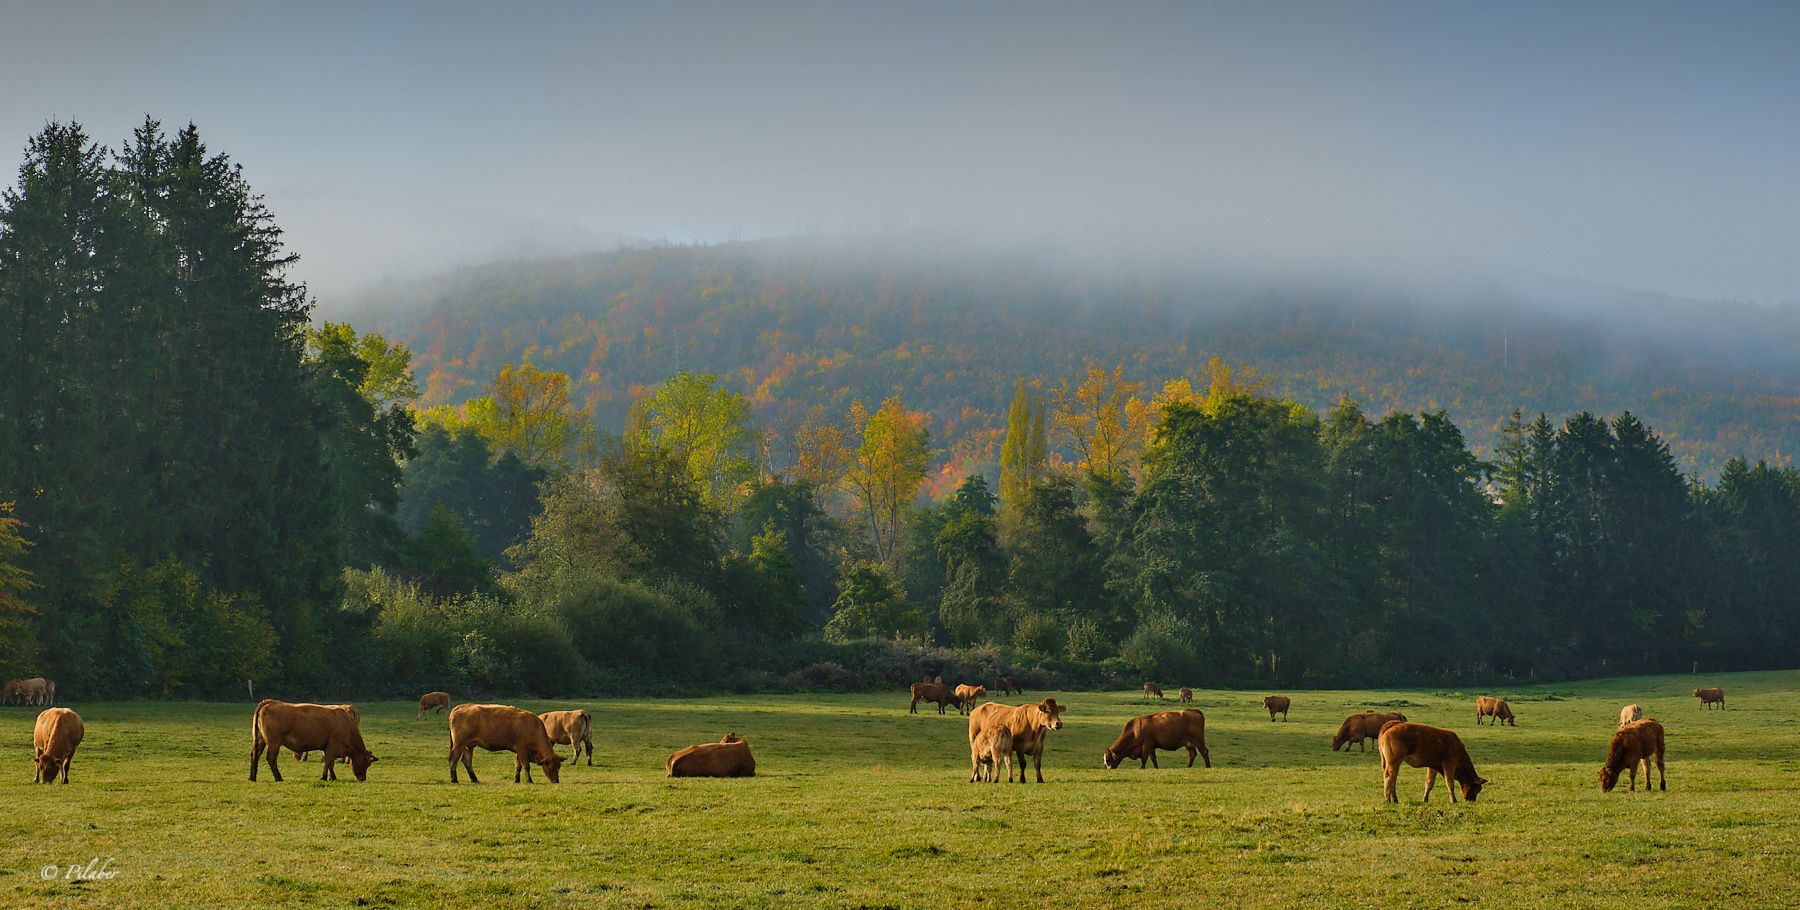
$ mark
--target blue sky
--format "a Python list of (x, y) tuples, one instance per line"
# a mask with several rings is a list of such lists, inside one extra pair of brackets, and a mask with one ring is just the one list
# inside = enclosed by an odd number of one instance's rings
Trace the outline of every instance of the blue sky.
[(811, 232), (937, 230), (977, 243), (1040, 244), (1103, 264), (1126, 256), (1271, 271), (1528, 271), (1708, 299), (1800, 302), (1800, 4), (1047, 4), (468, 4), (0, 3), (0, 146), (16, 150), (49, 120), (75, 120), (114, 145), (147, 113), (173, 125), (195, 121), (212, 148), (241, 162), (303, 258), (299, 273), (325, 298), (347, 297), (384, 276), (402, 279), (493, 258), (574, 252), (630, 237), (717, 241)]

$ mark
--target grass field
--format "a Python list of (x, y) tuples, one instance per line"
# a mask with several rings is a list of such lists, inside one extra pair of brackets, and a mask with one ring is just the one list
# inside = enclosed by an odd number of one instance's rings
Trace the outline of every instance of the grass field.
[[(482, 785), (448, 783), (446, 720), (415, 721), (413, 704), (360, 703), (366, 740), (380, 759), (366, 781), (317, 782), (318, 763), (282, 762), (287, 782), (248, 782), (249, 704), (75, 703), (88, 728), (67, 787), (30, 784), (33, 708), (0, 708), (0, 906), (107, 907), (1196, 907), (1395, 906), (1611, 907), (1792, 906), (1800, 902), (1800, 727), (1795, 719), (1800, 672), (1625, 679), (1490, 692), (1512, 698), (1517, 728), (1475, 727), (1472, 691), (1295, 691), (1291, 723), (1270, 723), (1255, 693), (1198, 691), (1215, 768), (1184, 768), (1185, 753), (1163, 753), (1162, 770), (1101, 769), (1100, 754), (1129, 717), (1176, 706), (1131, 693), (1047, 693), (1070, 708), (1046, 750), (1045, 785), (970, 784), (964, 719), (907, 713), (904, 694), (520, 703), (525, 708), (586, 707), (595, 718), (596, 765), (564, 766), (561, 784), (513, 785), (510, 753), (477, 753)], [(1443, 784), (1422, 806), (1423, 770), (1402, 773), (1400, 806), (1383, 805), (1376, 753), (1331, 753), (1328, 739), (1347, 713), (1388, 707), (1460, 732), (1488, 786), (1476, 804), (1451, 804)], [(1595, 779), (1621, 705), (1633, 701), (1668, 728), (1669, 792), (1601, 794)], [(666, 780), (662, 763), (674, 749), (733, 731), (750, 739), (759, 767), (752, 780)], [(1689, 693), (1697, 685), (1725, 686), (1729, 711), (1703, 711)], [(113, 878), (66, 881), (67, 866), (98, 860)]]

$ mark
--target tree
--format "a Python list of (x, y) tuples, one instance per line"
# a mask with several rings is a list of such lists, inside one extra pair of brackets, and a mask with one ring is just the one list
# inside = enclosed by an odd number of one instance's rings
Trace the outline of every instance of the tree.
[(870, 413), (859, 401), (853, 405), (849, 419), (861, 438), (842, 481), (856, 497), (879, 560), (891, 568), (897, 566), (900, 555), (898, 547), (908, 513), (925, 478), (930, 459), (929, 434), (906, 409), (898, 395), (885, 400), (880, 410)]
[(923, 631), (922, 619), (905, 599), (905, 593), (884, 563), (863, 560), (853, 565), (843, 575), (840, 595), (834, 605), (834, 615), (822, 632), (829, 641), (846, 642), (867, 638), (917, 634)]
[(558, 372), (540, 370), (528, 363), (517, 367), (508, 363), (492, 378), (487, 395), (469, 401), (465, 407), (469, 423), (486, 438), (495, 455), (511, 453), (529, 468), (556, 472), (570, 469), (587, 432), (587, 418), (568, 401), (568, 376)]
[(21, 675), (35, 664), (36, 645), (30, 620), (38, 611), (24, 598), (37, 585), (31, 581), (29, 572), (20, 566), (21, 558), (31, 543), (20, 532), (21, 522), (12, 515), (13, 503), (0, 503), (0, 671), (12, 675)]
[(729, 510), (742, 495), (743, 486), (755, 476), (755, 462), (750, 455), (757, 438), (750, 425), (749, 404), (744, 398), (719, 386), (716, 375), (681, 372), (663, 383), (644, 404), (644, 428), (654, 443), (668, 451), (685, 469), (711, 505)]
[(417, 454), (406, 462), (397, 519), (406, 534), (421, 534), (436, 507), (447, 507), (471, 536), (476, 555), (490, 563), (499, 560), (508, 548), (518, 543), (531, 531), (531, 518), (539, 512), (539, 485), (549, 476), (546, 470), (529, 468), (509, 451), (492, 458), (485, 440), (471, 427), (450, 428), (440, 424), (429, 425), (416, 439)]
[(1050, 421), (1054, 432), (1077, 453), (1077, 470), (1104, 477), (1121, 477), (1130, 473), (1145, 435), (1147, 413), (1134, 396), (1143, 384), (1123, 380), (1123, 363), (1117, 366), (1110, 376), (1099, 366), (1089, 363), (1085, 380), (1076, 388), (1070, 389), (1065, 381), (1052, 392), (1053, 408)]

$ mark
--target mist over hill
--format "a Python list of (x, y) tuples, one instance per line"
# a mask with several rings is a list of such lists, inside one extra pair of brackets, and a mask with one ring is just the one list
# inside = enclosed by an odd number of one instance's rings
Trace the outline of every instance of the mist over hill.
[(1733, 455), (1786, 463), (1800, 436), (1800, 308), (1688, 300), (1527, 275), (1500, 278), (1393, 281), (1341, 276), (1249, 277), (1201, 268), (1095, 267), (1027, 250), (996, 252), (908, 242), (791, 239), (704, 246), (667, 246), (477, 267), (424, 282), (391, 285), (330, 313), (407, 343), (427, 404), (456, 403), (476, 395), (502, 364), (528, 362), (570, 375), (573, 391), (601, 426), (619, 428), (631, 403), (678, 369), (711, 372), (752, 401), (764, 423), (780, 431), (816, 404), (836, 411), (896, 394), (927, 415), (945, 478), (995, 462), (1013, 385), (1021, 377), (1049, 386), (1079, 379), (1088, 363), (1123, 367), (1149, 398), (1167, 379), (1197, 376), (1213, 356), (1255, 368), (1274, 390), (1318, 410), (1349, 394), (1370, 412), (1446, 410), (1480, 454), (1490, 453), (1498, 429), (1514, 408), (1559, 419), (1582, 409), (1605, 415), (1630, 409), (1668, 439), (1683, 471), (1709, 478)]

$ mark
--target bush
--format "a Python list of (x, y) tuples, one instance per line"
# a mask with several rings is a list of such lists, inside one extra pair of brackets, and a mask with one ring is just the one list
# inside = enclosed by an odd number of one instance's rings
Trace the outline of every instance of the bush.
[(626, 666), (677, 679), (697, 679), (709, 677), (717, 660), (714, 636), (703, 623), (703, 617), (717, 612), (704, 592), (683, 586), (654, 587), (641, 583), (591, 574), (562, 579), (548, 606), (566, 629), (577, 653), (595, 666)]
[(1203, 675), (1201, 664), (1193, 643), (1191, 626), (1183, 619), (1166, 613), (1144, 620), (1120, 646), (1120, 656), (1143, 675), (1152, 678), (1199, 680)]

